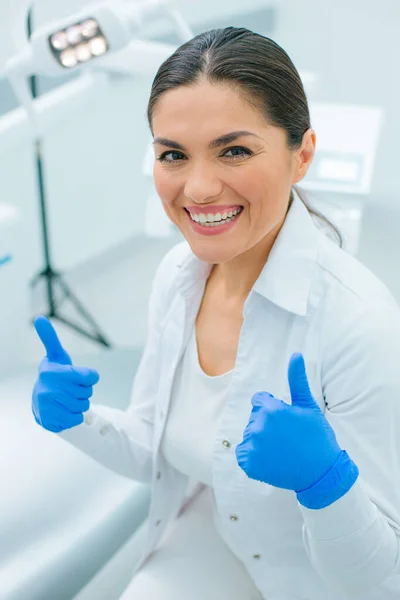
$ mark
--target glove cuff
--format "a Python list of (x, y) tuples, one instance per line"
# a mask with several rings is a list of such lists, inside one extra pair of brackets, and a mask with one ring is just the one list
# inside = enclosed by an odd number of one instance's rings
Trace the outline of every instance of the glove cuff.
[(324, 476), (314, 484), (305, 490), (296, 493), (299, 503), (308, 508), (313, 509), (320, 509), (330, 505), (348, 492), (358, 478), (359, 470), (356, 464), (354, 463), (345, 450), (342, 450), (334, 464)]

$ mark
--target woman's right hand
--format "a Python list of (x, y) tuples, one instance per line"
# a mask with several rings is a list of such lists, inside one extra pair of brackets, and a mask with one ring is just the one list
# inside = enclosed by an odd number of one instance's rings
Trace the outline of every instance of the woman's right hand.
[(51, 323), (46, 317), (40, 316), (35, 319), (35, 328), (46, 350), (47, 354), (39, 366), (39, 375), (33, 388), (32, 399), (32, 411), (37, 423), (49, 431), (58, 432), (80, 425), (83, 421), (83, 413), (91, 408), (89, 399), (93, 393), (93, 387), (99, 380), (99, 373), (93, 369), (77, 367), (73, 366), (69, 354), (63, 349), (56, 332)]

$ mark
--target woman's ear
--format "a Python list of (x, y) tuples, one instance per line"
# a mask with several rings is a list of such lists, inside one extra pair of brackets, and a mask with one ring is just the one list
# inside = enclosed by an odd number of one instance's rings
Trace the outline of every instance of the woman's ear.
[(292, 185), (296, 183), (304, 178), (312, 162), (315, 153), (316, 143), (316, 136), (315, 131), (310, 128), (304, 133), (301, 147), (294, 152)]

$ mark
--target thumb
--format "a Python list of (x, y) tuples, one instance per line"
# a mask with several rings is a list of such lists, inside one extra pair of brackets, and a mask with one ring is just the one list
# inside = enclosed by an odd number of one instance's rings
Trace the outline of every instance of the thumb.
[(289, 363), (288, 372), (288, 377), (292, 401), (292, 405), (314, 408), (318, 406), (313, 397), (309, 385), (307, 377), (305, 364), (303, 356), (299, 352), (292, 355)]
[(45, 316), (40, 316), (35, 319), (34, 324), (36, 331), (46, 350), (48, 361), (66, 365), (72, 365), (72, 361), (70, 356), (64, 349), (51, 322)]

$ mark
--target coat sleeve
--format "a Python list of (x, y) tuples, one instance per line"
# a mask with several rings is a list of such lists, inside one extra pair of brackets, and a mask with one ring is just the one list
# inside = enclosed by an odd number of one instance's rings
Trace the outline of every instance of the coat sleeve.
[(349, 455), (359, 468), (359, 477), (346, 494), (330, 505), (319, 510), (313, 510), (298, 504), (303, 516), (303, 540), (308, 555), (314, 567), (321, 577), (340, 592), (349, 595), (362, 594), (363, 600), (398, 600), (400, 596), (400, 338), (400, 311), (395, 303), (387, 302), (374, 307), (363, 307), (357, 311), (344, 311), (335, 327), (336, 334), (324, 350), (321, 366), (321, 378), (326, 407), (325, 416), (334, 430), (339, 444)]
[(152, 476), (152, 447), (155, 405), (158, 386), (157, 369), (157, 360), (162, 321), (165, 314), (165, 299), (173, 267), (171, 263), (176, 245), (164, 257), (158, 267), (152, 283), (149, 301), (147, 338), (144, 350), (135, 376), (129, 405), (127, 409), (123, 410), (99, 404), (91, 404), (90, 410), (85, 413), (84, 423), (56, 434), (110, 470), (131, 479), (150, 484)]

